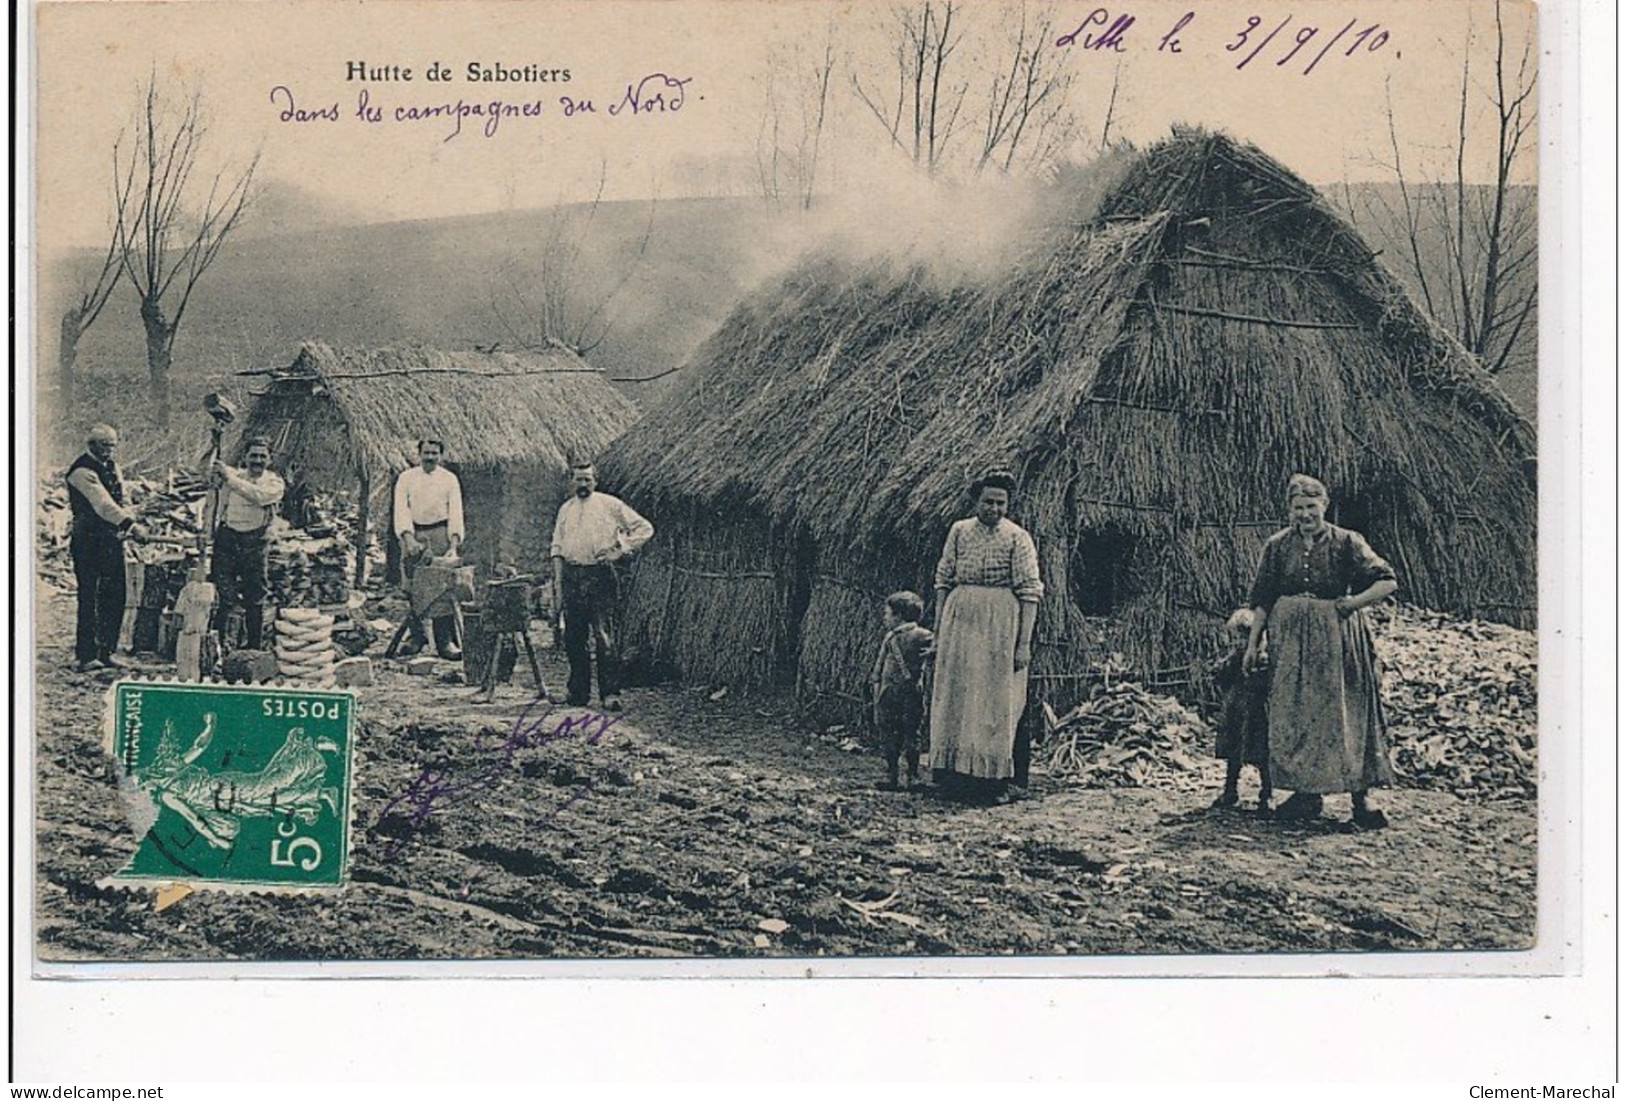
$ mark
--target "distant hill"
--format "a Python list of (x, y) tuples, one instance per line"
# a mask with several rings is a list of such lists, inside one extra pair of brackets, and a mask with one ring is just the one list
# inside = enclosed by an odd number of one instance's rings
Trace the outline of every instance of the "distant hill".
[[(757, 282), (794, 261), (809, 236), (807, 222), (770, 212), (759, 199), (691, 199), (608, 203), (364, 226), (327, 224), (340, 215), (293, 188), (276, 193), (254, 235), (236, 239), (201, 283), (185, 319), (175, 351), (176, 386), (190, 394), (240, 372), (285, 366), (306, 339), (342, 345), (422, 344), (453, 349), (534, 342), (544, 268), (568, 256), (567, 284), (580, 302), (604, 304), (593, 332), (605, 334), (587, 358), (616, 379), (664, 378), (660, 383), (624, 385), (629, 395), (646, 404), (671, 382), (675, 371)], [(118, 406), (114, 412), (82, 408), (62, 420), (75, 433), (95, 415), (142, 421), (136, 377), (145, 372), (143, 333), (128, 291), (122, 288), (81, 344), (79, 366), (85, 376), (107, 376), (108, 384), (90, 388)], [(47, 430), (55, 421), (49, 375), (54, 364), (56, 323), (74, 274), (99, 262), (99, 254), (82, 249), (48, 264), (41, 286), (42, 381)], [(1395, 226), (1378, 224), (1370, 215), (1372, 191), (1358, 188), (1329, 196), (1341, 210), (1350, 196), (1362, 208), (1356, 222), (1386, 263), (1407, 283)], [(1533, 417), (1536, 397), (1535, 329), (1530, 328), (1524, 349), (1503, 375), (1502, 384), (1517, 406)], [(254, 379), (235, 381), (251, 391)]]
[[(281, 366), (291, 361), (303, 340), (365, 345), (422, 344), (456, 348), (540, 339), (525, 313), (524, 296), (536, 300), (541, 267), (569, 241), (582, 244), (568, 278), (583, 302), (603, 302), (608, 336), (588, 356), (612, 376), (642, 378), (674, 369), (726, 313), (760, 270), (768, 219), (759, 202), (739, 200), (667, 200), (654, 203), (618, 203), (418, 221), (330, 228), (234, 241), (199, 285), (177, 340), (174, 372), (216, 374)], [(121, 291), (80, 345), (80, 365), (86, 373), (144, 370), (144, 342), (133, 302)], [(82, 250), (54, 267), (41, 291), (46, 314), (42, 332), (53, 336), (67, 278), (100, 258)], [(284, 207), (277, 212), (285, 224), (295, 220)]]

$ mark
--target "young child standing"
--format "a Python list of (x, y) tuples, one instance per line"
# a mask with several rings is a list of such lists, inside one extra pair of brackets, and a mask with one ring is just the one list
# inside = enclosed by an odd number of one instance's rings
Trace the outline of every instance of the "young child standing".
[(887, 780), (876, 785), (883, 791), (899, 791), (899, 759), (906, 758), (910, 787), (917, 781), (920, 756), (920, 731), (925, 716), (921, 676), (934, 639), (933, 632), (918, 625), (924, 609), (922, 598), (911, 591), (898, 591), (887, 597), (884, 618), (885, 633), (874, 662), (871, 680), (874, 724), (880, 735), (888, 769)]
[(1262, 658), (1258, 667), (1250, 675), (1244, 671), (1242, 661), (1253, 624), (1254, 612), (1244, 608), (1233, 612), (1226, 625), (1232, 650), (1214, 667), (1214, 680), (1224, 694), (1217, 730), (1216, 755), (1227, 762), (1223, 791), (1213, 804), (1214, 808), (1231, 808), (1239, 804), (1238, 781), (1243, 764), (1256, 766), (1260, 775), (1259, 816), (1268, 817), (1271, 812), (1272, 785), (1269, 767), (1268, 730), (1268, 707), (1269, 673), (1267, 656)]

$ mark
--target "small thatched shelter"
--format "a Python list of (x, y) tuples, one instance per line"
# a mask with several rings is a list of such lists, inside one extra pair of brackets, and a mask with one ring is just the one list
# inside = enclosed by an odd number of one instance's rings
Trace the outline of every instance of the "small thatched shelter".
[(948, 523), (968, 513), (967, 478), (994, 462), (1013, 465), (1023, 482), (1012, 515), (1036, 536), (1046, 585), (1035, 654), (1035, 696), (1065, 706), (1109, 663), (1171, 685), (1209, 655), (1226, 614), (1245, 598), (1264, 538), (1284, 524), (1284, 482), (1298, 469), (1323, 477), (1335, 496), (1334, 520), (1362, 531), (1397, 567), (1406, 601), (1529, 626), (1535, 610), (1535, 434), (1471, 357), (1417, 308), (1353, 230), (1309, 185), (1257, 149), (1221, 135), (1181, 131), (1143, 153), (1121, 156), (1042, 219), (1023, 258), (994, 278), (943, 282), (919, 266), (817, 259), (739, 308), (693, 359), (686, 383), (607, 453), (605, 479), (654, 519), (659, 535), (639, 565), (626, 632), (633, 648), (698, 680), (795, 683), (805, 699), (849, 706), (862, 698), (884, 593), (905, 586), (925, 593)]
[(253, 402), (242, 437), (265, 434), (273, 441), (273, 465), (315, 491), (355, 491), (363, 510), (360, 539), (364, 540), (369, 517), (389, 518), (395, 476), (417, 461), (416, 440), (429, 435), (445, 440), (447, 464), (459, 474), (464, 500), (468, 558), (487, 569), (501, 560), (540, 570), (545, 563), (554, 514), (567, 493), (569, 461), (576, 456), (592, 457), (637, 417), (637, 408), (581, 357), (564, 348), (518, 352), (446, 351), (415, 347), (399, 349), (339, 349), (310, 342), (288, 368), (271, 372), (269, 387)]

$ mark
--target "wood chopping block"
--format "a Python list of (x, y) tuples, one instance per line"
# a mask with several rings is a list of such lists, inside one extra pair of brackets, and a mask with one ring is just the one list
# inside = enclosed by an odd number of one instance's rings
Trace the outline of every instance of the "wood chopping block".
[(254, 684), (267, 683), (276, 679), (280, 673), (276, 656), (272, 651), (241, 649), (228, 653), (223, 661), (224, 678), (228, 684), (245, 683)]
[(531, 617), (532, 577), (524, 576), (490, 583), (487, 587), (484, 609), (487, 629), (493, 632), (515, 632), (527, 630)]
[(334, 667), (334, 679), (338, 687), (370, 686), (375, 682), (371, 660), (363, 656), (341, 659)]

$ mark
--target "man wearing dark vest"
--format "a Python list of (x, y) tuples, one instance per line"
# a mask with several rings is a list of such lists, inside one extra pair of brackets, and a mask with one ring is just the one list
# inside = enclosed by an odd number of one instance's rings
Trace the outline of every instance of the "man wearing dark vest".
[(267, 565), (267, 531), (286, 490), (282, 478), (268, 468), (271, 446), (266, 437), (254, 437), (246, 442), (243, 470), (234, 469), (216, 458), (211, 473), (220, 490), (220, 523), (215, 536), (214, 574), (219, 596), (216, 630), (223, 628), (232, 608), (242, 605), (246, 649), (261, 649)]
[(66, 477), (72, 520), (70, 545), (77, 585), (77, 614), (74, 669), (81, 672), (118, 666), (114, 653), (124, 613), (126, 585), (123, 545), (125, 538), (146, 538), (148, 533), (124, 504), (124, 491), (114, 458), (118, 433), (108, 425), (96, 425), (89, 433), (86, 452), (70, 465)]

